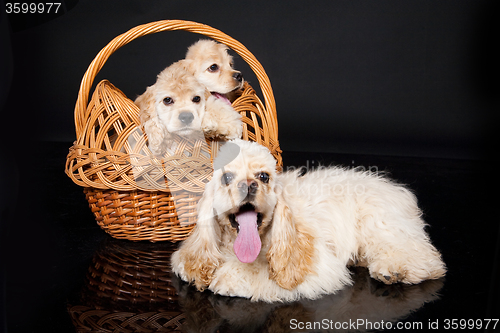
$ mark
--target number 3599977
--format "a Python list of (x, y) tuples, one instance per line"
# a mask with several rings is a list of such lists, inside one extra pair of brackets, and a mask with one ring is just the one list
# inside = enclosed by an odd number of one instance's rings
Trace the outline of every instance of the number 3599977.
[(52, 2), (29, 2), (31, 3), (24, 2), (18, 3), (14, 3), (6, 2), (5, 5), (5, 10), (7, 14), (36, 14), (34, 13), (41, 14), (58, 13), (62, 3)]

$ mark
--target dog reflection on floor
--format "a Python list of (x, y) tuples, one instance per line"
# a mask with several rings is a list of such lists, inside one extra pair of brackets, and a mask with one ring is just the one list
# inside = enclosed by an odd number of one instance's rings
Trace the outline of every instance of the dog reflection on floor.
[[(202, 293), (173, 275), (173, 282), (179, 294), (179, 303), (187, 318), (182, 328), (187, 332), (286, 332), (303, 331), (308, 323), (329, 323), (326, 327), (318, 324), (314, 331), (327, 332), (340, 331), (334, 327), (334, 323), (347, 323), (359, 320), (377, 324), (382, 322), (396, 323), (420, 308), (425, 304), (439, 299), (438, 291), (443, 287), (443, 279), (426, 281), (417, 285), (394, 284), (387, 285), (370, 278), (367, 268), (352, 267), (354, 284), (343, 289), (334, 295), (328, 295), (316, 300), (308, 300), (304, 299), (291, 303), (275, 303), (255, 302), (242, 298), (220, 296), (207, 291)], [(355, 327), (357, 331), (370, 331), (374, 328), (366, 324)], [(352, 331), (348, 326), (340, 330), (347, 332)], [(299, 325), (304, 325), (303, 329), (299, 329)]]

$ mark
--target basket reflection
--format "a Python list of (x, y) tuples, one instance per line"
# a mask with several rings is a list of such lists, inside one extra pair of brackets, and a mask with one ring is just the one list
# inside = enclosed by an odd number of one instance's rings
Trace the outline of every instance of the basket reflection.
[[(96, 252), (88, 269), (83, 287), (75, 304), (68, 306), (68, 311), (77, 332), (291, 332), (299, 332), (301, 326), (318, 324), (315, 332), (352, 331), (370, 331), (377, 325), (384, 323), (394, 328), (401, 321), (430, 302), (437, 301), (440, 297), (438, 293), (443, 286), (444, 280), (429, 280), (417, 285), (406, 285), (402, 284), (386, 285), (371, 278), (365, 268), (352, 268), (354, 284), (341, 290), (333, 295), (328, 295), (316, 300), (301, 300), (291, 303), (273, 303), (253, 302), (245, 298), (218, 296), (209, 291), (200, 292), (171, 273), (170, 258), (178, 245), (173, 243), (128, 242), (111, 238), (107, 238)], [(353, 322), (360, 323), (355, 326), (345, 324)]]

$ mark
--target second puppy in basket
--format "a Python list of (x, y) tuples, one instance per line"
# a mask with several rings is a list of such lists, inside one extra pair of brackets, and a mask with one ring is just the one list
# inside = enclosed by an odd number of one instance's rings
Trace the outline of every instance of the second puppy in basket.
[(134, 103), (140, 107), (140, 119), (147, 135), (151, 152), (156, 155), (164, 154), (171, 144), (174, 134), (189, 137), (201, 131), (208, 137), (232, 140), (242, 136), (242, 125), (241, 116), (227, 103), (211, 94), (203, 84), (198, 81), (188, 68), (186, 60), (181, 60), (168, 67), (159, 74), (155, 84), (147, 88), (145, 92), (136, 99)]
[(189, 47), (186, 55), (185, 60), (188, 65), (190, 70), (199, 82), (206, 86), (209, 91), (215, 96), (229, 103), (234, 101), (236, 91), (242, 88), (244, 80), (241, 73), (233, 68), (233, 58), (228, 52), (228, 48), (226, 45), (210, 40), (201, 39)]

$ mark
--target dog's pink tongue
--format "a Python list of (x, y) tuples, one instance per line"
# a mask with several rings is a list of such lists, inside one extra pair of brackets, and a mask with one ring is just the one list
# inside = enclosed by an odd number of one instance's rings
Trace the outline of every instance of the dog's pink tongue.
[(218, 98), (222, 100), (228, 104), (231, 105), (231, 103), (228, 98), (224, 95), (216, 92), (212, 92), (213, 95)]
[(254, 262), (261, 250), (261, 241), (258, 233), (257, 218), (257, 213), (254, 211), (246, 211), (236, 215), (236, 220), (239, 225), (239, 230), (238, 235), (233, 245), (233, 249), (238, 259), (244, 263), (249, 263)]

